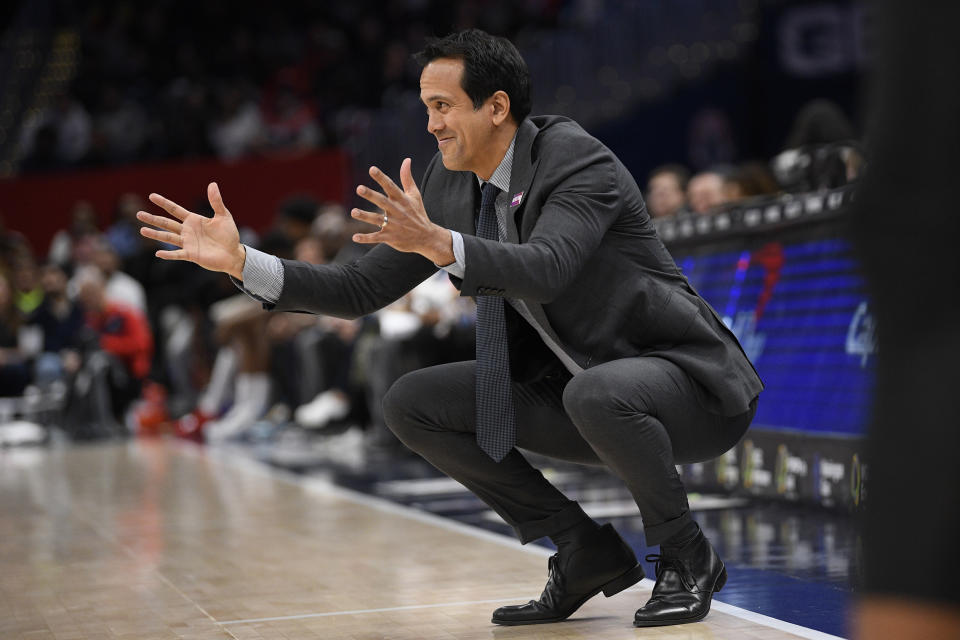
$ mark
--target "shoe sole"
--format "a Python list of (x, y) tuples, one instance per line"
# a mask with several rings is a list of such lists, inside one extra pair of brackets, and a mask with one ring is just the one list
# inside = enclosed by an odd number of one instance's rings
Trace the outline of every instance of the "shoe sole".
[(503, 626), (514, 626), (560, 622), (565, 620), (574, 613), (589, 599), (602, 592), (605, 597), (611, 597), (632, 586), (644, 578), (645, 574), (642, 565), (638, 564), (634, 567), (588, 594), (580, 600), (564, 615), (550, 618), (542, 618), (527, 620), (507, 620), (492, 618), (490, 622)]
[(694, 617), (687, 618), (641, 621), (634, 620), (634, 626), (639, 628), (659, 626), (667, 626), (698, 622), (704, 619), (709, 613), (712, 602), (713, 595), (721, 590), (727, 581), (727, 572), (725, 566), (717, 579), (706, 607), (702, 614)]

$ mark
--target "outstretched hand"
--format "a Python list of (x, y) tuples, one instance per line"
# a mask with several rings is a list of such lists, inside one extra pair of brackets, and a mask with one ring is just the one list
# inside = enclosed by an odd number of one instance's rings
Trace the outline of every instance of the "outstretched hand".
[(150, 201), (168, 213), (174, 219), (141, 211), (137, 213), (138, 220), (157, 228), (141, 227), (141, 234), (146, 237), (180, 247), (175, 250), (158, 250), (155, 255), (161, 259), (190, 261), (208, 270), (227, 273), (241, 280), (246, 250), (240, 243), (238, 229), (230, 213), (225, 206), (216, 183), (209, 183), (208, 188), (208, 198), (215, 215), (209, 218), (194, 213), (156, 193), (150, 194)]
[(357, 194), (381, 209), (383, 213), (353, 209), (350, 215), (359, 220), (377, 226), (380, 230), (370, 233), (353, 235), (353, 241), (364, 244), (385, 243), (400, 251), (419, 253), (432, 260), (435, 264), (446, 265), (454, 261), (450, 231), (431, 222), (426, 212), (421, 195), (412, 176), (410, 157), (402, 161), (400, 172), (402, 188), (375, 166), (370, 168), (369, 175), (384, 189), (381, 193), (362, 185), (357, 187)]

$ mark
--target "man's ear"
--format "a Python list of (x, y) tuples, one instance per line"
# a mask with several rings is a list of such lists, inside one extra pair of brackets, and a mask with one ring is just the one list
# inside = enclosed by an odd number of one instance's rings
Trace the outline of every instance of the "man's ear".
[(493, 123), (498, 126), (504, 123), (510, 116), (510, 99), (508, 95), (505, 91), (500, 90), (494, 93), (489, 100), (492, 110), (492, 115)]

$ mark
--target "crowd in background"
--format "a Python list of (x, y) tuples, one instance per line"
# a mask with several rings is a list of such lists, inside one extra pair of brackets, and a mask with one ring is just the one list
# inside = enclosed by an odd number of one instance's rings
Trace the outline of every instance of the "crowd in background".
[[(346, 425), (373, 427), (374, 439), (388, 445), (377, 399), (403, 373), (426, 365), (473, 357), (473, 312), (470, 300), (459, 298), (450, 281), (441, 275), (430, 279), (401, 300), (368, 319), (350, 320), (291, 313), (268, 313), (221, 274), (210, 273), (190, 264), (155, 259), (156, 244), (140, 236), (134, 215), (148, 204), (135, 194), (120, 197), (110, 225), (100, 226), (100, 216), (85, 201), (75, 204), (71, 225), (54, 236), (47, 255), (34, 255), (27, 241), (14, 231), (4, 230), (0, 239), (0, 397), (37, 396), (56, 399), (59, 408), (53, 420), (73, 438), (96, 438), (169, 429), (183, 437), (214, 442), (239, 438), (267, 414), (276, 428), (288, 425), (317, 430)], [(351, 262), (363, 249), (348, 240), (357, 228), (342, 206), (293, 196), (279, 209), (273, 227), (260, 237), (248, 229), (241, 230), (244, 241), (278, 256), (318, 264)]]
[(226, 161), (245, 156), (336, 145), (346, 123), (341, 115), (352, 110), (388, 106), (395, 94), (418, 86), (419, 69), (411, 57), (429, 35), (455, 28), (478, 27), (509, 36), (524, 28), (553, 24), (562, 3), (551, 0), (502, 0), (454, 4), (430, 0), (397, 0), (381, 3), (347, 2), (250, 5), (220, 2), (188, 3), (181, 0), (163, 0), (143, 6), (128, 0), (101, 0), (63, 6), (64, 26), (75, 30), (82, 45), (74, 78), (64, 95), (28, 119), (19, 133), (20, 172), (127, 163), (131, 161), (217, 155)]
[[(140, 236), (135, 212), (149, 207), (140, 195), (126, 194), (118, 199), (109, 224), (102, 226), (103, 214), (84, 201), (75, 203), (69, 226), (55, 234), (46, 255), (35, 255), (18, 233), (4, 229), (0, 235), (0, 396), (37, 396), (54, 398), (60, 407), (59, 422), (74, 437), (100, 437), (168, 429), (185, 438), (210, 442), (240, 439), (282, 428), (322, 431), (355, 424), (367, 430), (373, 442), (393, 444), (384, 427), (378, 401), (399, 375), (420, 367), (473, 357), (473, 302), (461, 297), (442, 271), (392, 306), (367, 319), (351, 320), (287, 313), (269, 313), (221, 274), (209, 273), (189, 263), (162, 261), (154, 257), (155, 243)], [(692, 175), (680, 163), (661, 166), (649, 174), (645, 196), (651, 217), (708, 215), (746, 199), (839, 186), (859, 176), (863, 162), (852, 141), (852, 129), (835, 106), (818, 100), (801, 110), (786, 150), (768, 163), (752, 162), (715, 168)], [(294, 195), (278, 209), (272, 228), (261, 237), (245, 228), (241, 240), (271, 254), (318, 264), (346, 264), (358, 258), (364, 249), (349, 240), (358, 227), (341, 205)], [(200, 202), (193, 209), (211, 216), (208, 204)]]
[(749, 161), (736, 165), (715, 166), (692, 175), (689, 169), (680, 164), (672, 163), (659, 166), (649, 174), (644, 194), (649, 213), (654, 218), (711, 214), (748, 199), (767, 197), (786, 192), (804, 192), (838, 187), (856, 180), (864, 170), (864, 159), (851, 124), (838, 106), (826, 100), (814, 100), (803, 107), (797, 115), (783, 151), (769, 162)]

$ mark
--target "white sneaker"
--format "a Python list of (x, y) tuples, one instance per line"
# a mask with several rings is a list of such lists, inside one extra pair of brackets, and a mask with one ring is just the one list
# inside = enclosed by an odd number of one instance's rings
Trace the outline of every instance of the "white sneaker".
[(268, 407), (270, 392), (269, 378), (264, 374), (241, 374), (237, 376), (236, 395), (236, 402), (226, 414), (219, 419), (207, 423), (204, 428), (205, 439), (210, 443), (218, 443), (241, 434), (256, 422), (264, 413)]
[(41, 425), (23, 420), (15, 420), (0, 425), (0, 446), (16, 446), (42, 444), (46, 436), (46, 430)]
[(294, 414), (295, 422), (304, 428), (313, 429), (318, 429), (322, 428), (332, 421), (339, 420), (347, 416), (351, 406), (342, 391), (330, 389), (321, 393), (311, 401), (297, 408)]

